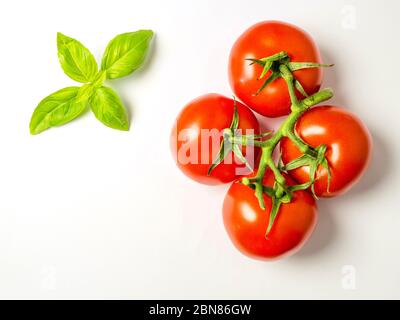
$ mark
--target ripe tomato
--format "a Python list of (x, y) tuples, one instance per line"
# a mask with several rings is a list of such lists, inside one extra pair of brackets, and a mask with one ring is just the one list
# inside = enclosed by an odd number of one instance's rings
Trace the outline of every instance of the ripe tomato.
[[(254, 190), (240, 183), (233, 183), (230, 188), (225, 198), (223, 206), (223, 218), (225, 227), (230, 238), (235, 246), (244, 254), (250, 257), (265, 260), (271, 260), (283, 257), (294, 253), (299, 250), (309, 237), (314, 229), (317, 219), (317, 210), (315, 200), (309, 192), (305, 191), (297, 191), (293, 193), (293, 197), (291, 202), (286, 204), (282, 204), (270, 233), (266, 236), (272, 202), (270, 196), (264, 195), (266, 210), (260, 208), (258, 200), (254, 194)], [(271, 171), (267, 171), (263, 181), (264, 185), (272, 187), (274, 182), (274, 177)], [(293, 181), (290, 177), (286, 176), (288, 185), (292, 185)]]
[[(315, 184), (315, 191), (318, 196), (325, 197), (332, 197), (343, 193), (349, 189), (359, 178), (365, 170), (370, 158), (372, 146), (372, 140), (368, 130), (364, 124), (353, 114), (343, 109), (332, 106), (321, 106), (310, 109), (300, 117), (296, 124), (296, 132), (306, 143), (313, 147), (317, 147), (323, 144), (327, 146), (327, 150), (325, 154), (328, 161), (331, 173), (331, 181), (329, 189), (330, 192), (327, 191), (328, 183), (328, 171), (320, 166), (317, 171), (317, 175), (318, 179)], [(301, 154), (297, 147), (287, 138), (281, 140), (282, 159), (285, 164), (300, 156)], [(309, 167), (305, 166), (300, 168), (290, 171), (290, 175), (294, 177), (300, 184), (309, 181)]]
[[(251, 27), (240, 36), (232, 48), (229, 61), (229, 78), (232, 89), (236, 96), (252, 109), (262, 115), (270, 117), (277, 117), (289, 114), (291, 104), (287, 86), (284, 80), (280, 78), (271, 83), (257, 95), (254, 95), (262, 85), (266, 78), (258, 79), (264, 67), (256, 64), (250, 65), (246, 58), (259, 59), (284, 51), (288, 54), (292, 62), (310, 62), (321, 63), (320, 53), (310, 36), (302, 30), (292, 25), (286, 23), (273, 21), (265, 21), (257, 24)], [(320, 87), (322, 79), (322, 72), (321, 68), (314, 68), (294, 71), (295, 78), (299, 80), (306, 92), (311, 95), (318, 91)], [(302, 97), (298, 91), (298, 98)]]
[[(184, 174), (196, 181), (204, 184), (213, 185), (230, 182), (236, 179), (240, 175), (244, 175), (249, 174), (249, 170), (245, 166), (236, 156), (232, 156), (232, 152), (229, 153), (223, 162), (214, 169), (209, 176), (207, 174), (210, 167), (219, 152), (222, 139), (222, 130), (230, 127), (234, 113), (234, 100), (218, 94), (207, 94), (197, 98), (186, 105), (179, 115), (173, 128), (171, 136), (171, 146), (173, 155), (177, 165)], [(238, 107), (239, 123), (238, 130), (242, 129), (242, 134), (259, 134), (259, 123), (252, 111), (240, 102), (236, 102)], [(254, 162), (258, 152), (257, 148), (251, 147), (244, 147), (242, 150), (243, 155), (248, 157), (249, 162)]]

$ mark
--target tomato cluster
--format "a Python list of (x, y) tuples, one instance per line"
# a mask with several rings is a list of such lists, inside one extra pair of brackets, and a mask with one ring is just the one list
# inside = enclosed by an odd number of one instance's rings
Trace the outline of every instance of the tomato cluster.
[[(366, 169), (370, 158), (372, 142), (367, 128), (355, 115), (344, 109), (336, 106), (314, 106), (332, 97), (331, 91), (319, 91), (322, 80), (322, 65), (319, 51), (315, 43), (306, 32), (290, 24), (272, 21), (255, 24), (241, 35), (232, 48), (229, 60), (229, 79), (234, 94), (241, 102), (216, 94), (206, 94), (187, 104), (178, 116), (171, 135), (171, 147), (177, 165), (185, 175), (200, 183), (212, 185), (232, 182), (223, 205), (223, 221), (228, 234), (234, 245), (243, 253), (253, 258), (269, 260), (286, 256), (300, 249), (310, 236), (317, 222), (316, 197), (333, 197), (344, 193), (358, 180)], [(287, 116), (280, 129), (273, 133), (261, 133), (259, 123), (252, 110), (266, 117)], [(280, 152), (279, 162), (271, 155), (278, 145)]]

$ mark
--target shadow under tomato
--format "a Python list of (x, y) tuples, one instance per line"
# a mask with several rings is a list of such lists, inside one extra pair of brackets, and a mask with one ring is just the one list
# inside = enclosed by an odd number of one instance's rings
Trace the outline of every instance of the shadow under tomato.
[[(344, 195), (339, 198), (345, 198), (348, 196), (354, 197), (358, 194), (363, 193), (371, 189), (376, 189), (381, 182), (385, 180), (391, 170), (392, 165), (391, 160), (390, 151), (385, 141), (379, 134), (379, 132), (372, 130), (369, 124), (365, 123), (371, 132), (373, 144), (372, 155), (371, 161), (368, 168), (359, 182), (350, 190)], [(334, 65), (333, 67), (324, 69), (324, 76), (323, 87), (329, 87), (334, 89), (334, 97), (326, 103), (338, 106), (347, 109), (351, 112), (353, 112), (351, 106), (347, 102), (345, 97), (341, 93), (341, 87), (346, 83), (340, 80), (340, 65)], [(321, 52), (323, 63), (336, 63), (335, 59), (322, 49)], [(363, 121), (362, 115), (359, 116)]]
[(301, 250), (295, 254), (291, 259), (299, 259), (311, 256), (320, 253), (334, 243), (334, 239), (336, 234), (337, 227), (336, 223), (334, 219), (335, 212), (333, 212), (331, 203), (331, 199), (322, 199), (318, 201), (318, 211), (319, 215), (317, 224), (313, 233), (310, 238)]
[(375, 131), (371, 131), (373, 146), (371, 158), (369, 165), (366, 171), (363, 176), (357, 184), (344, 195), (339, 198), (345, 199), (348, 197), (354, 198), (358, 195), (363, 195), (368, 192), (370, 192), (377, 189), (385, 180), (389, 179), (390, 172), (392, 172), (392, 168), (393, 164), (391, 152), (385, 140)]
[(336, 198), (328, 199), (322, 199), (318, 200), (319, 220), (313, 235), (299, 252), (293, 256), (293, 259), (307, 257), (318, 254), (327, 249), (334, 241), (336, 231), (338, 227), (334, 219), (335, 215), (340, 213), (335, 211), (335, 205), (331, 205), (337, 201), (347, 201), (347, 197), (351, 197), (351, 202), (359, 195), (363, 195), (376, 189), (383, 183), (391, 171), (392, 163), (389, 149), (382, 138), (374, 132), (372, 132), (373, 142), (374, 146), (370, 165), (361, 180), (350, 190), (345, 194)]

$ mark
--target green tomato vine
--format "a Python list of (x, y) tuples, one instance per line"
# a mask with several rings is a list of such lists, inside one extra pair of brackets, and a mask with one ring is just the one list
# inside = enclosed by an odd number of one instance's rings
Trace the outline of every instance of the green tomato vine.
[[(315, 198), (314, 185), (317, 178), (317, 170), (320, 165), (328, 171), (328, 192), (330, 180), (330, 171), (329, 164), (325, 156), (327, 148), (325, 144), (314, 148), (302, 140), (297, 134), (295, 128), (296, 123), (302, 114), (310, 108), (333, 97), (333, 92), (330, 88), (322, 90), (310, 96), (306, 92), (299, 81), (294, 77), (293, 72), (298, 70), (310, 68), (330, 67), (330, 65), (308, 62), (291, 62), (287, 53), (283, 51), (271, 56), (260, 59), (248, 59), (251, 64), (259, 64), (264, 68), (259, 78), (263, 80), (270, 70), (271, 72), (255, 95), (257, 95), (271, 83), (279, 78), (283, 78), (287, 85), (291, 103), (291, 112), (275, 133), (268, 132), (258, 135), (244, 135), (238, 134), (239, 117), (236, 104), (231, 126), (224, 130), (220, 150), (209, 170), (209, 175), (225, 158), (232, 151), (247, 167), (251, 168), (241, 151), (241, 146), (253, 146), (261, 148), (261, 157), (256, 175), (252, 178), (245, 177), (240, 180), (241, 183), (253, 189), (262, 209), (265, 210), (264, 193), (272, 198), (272, 203), (269, 222), (266, 232), (266, 236), (269, 234), (282, 204), (291, 202), (294, 191), (310, 189)], [(289, 138), (299, 149), (302, 155), (284, 166), (280, 162), (276, 165), (272, 154), (283, 137)], [(310, 166), (310, 177), (307, 183), (290, 186), (287, 183), (283, 173), (304, 166)], [(263, 178), (268, 168), (273, 172), (275, 179), (273, 187), (263, 186)], [(304, 100), (297, 99), (296, 90), (303, 94)]]

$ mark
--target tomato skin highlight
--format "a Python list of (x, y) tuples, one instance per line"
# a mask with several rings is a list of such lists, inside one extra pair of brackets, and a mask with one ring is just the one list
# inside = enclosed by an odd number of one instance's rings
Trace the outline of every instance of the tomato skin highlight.
[[(261, 260), (274, 260), (288, 256), (293, 254), (299, 250), (311, 235), (315, 227), (318, 215), (315, 200), (309, 192), (305, 191), (298, 191), (294, 192), (292, 202), (286, 204), (282, 204), (277, 217), (268, 237), (265, 236), (269, 220), (271, 205), (271, 198), (265, 195), (264, 197), (266, 210), (262, 210), (256, 197), (252, 189), (238, 182), (234, 182), (231, 186), (225, 198), (223, 206), (223, 219), (226, 230), (232, 242), (238, 250), (249, 257)], [(274, 177), (270, 169), (266, 174), (263, 181), (264, 185), (273, 187)], [(285, 176), (289, 185), (293, 185), (294, 181), (286, 175)]]
[[(299, 118), (295, 128), (298, 135), (308, 144), (313, 147), (317, 147), (322, 144), (327, 145), (326, 157), (330, 166), (331, 174), (330, 192), (327, 191), (328, 181), (327, 171), (321, 167), (318, 168), (317, 173), (318, 179), (315, 184), (315, 191), (318, 197), (333, 197), (344, 193), (350, 189), (359, 179), (365, 171), (371, 158), (372, 144), (372, 138), (366, 126), (355, 115), (344, 109), (333, 106), (318, 106), (307, 111)], [(300, 156), (301, 154), (297, 147), (289, 139), (285, 138), (281, 140), (282, 160), (285, 164)], [(288, 173), (300, 183), (309, 181), (309, 167), (302, 167), (291, 171)]]
[[(251, 62), (244, 60), (248, 58), (259, 59), (284, 51), (287, 52), (292, 62), (312, 62), (321, 63), (321, 59), (319, 50), (310, 36), (303, 30), (293, 25), (286, 23), (274, 21), (265, 21), (252, 26), (239, 37), (233, 47), (230, 54), (228, 71), (230, 84), (233, 91), (237, 97), (253, 110), (262, 115), (269, 117), (279, 117), (289, 114), (291, 104), (287, 86), (284, 80), (280, 78), (271, 83), (262, 91), (258, 95), (254, 95), (262, 85), (271, 72), (269, 72), (264, 79), (258, 79), (264, 67), (257, 64), (250, 65)], [(322, 78), (322, 68), (313, 68), (311, 69), (298, 70), (293, 73), (296, 79), (299, 80), (306, 92), (310, 95), (315, 93), (320, 89)], [(298, 99), (302, 98), (301, 94), (297, 92)]]
[[(171, 134), (171, 148), (173, 156), (177, 165), (182, 172), (191, 179), (203, 184), (212, 185), (222, 184), (231, 182), (238, 177), (237, 168), (241, 169), (240, 175), (246, 175), (250, 173), (240, 161), (230, 152), (227, 158), (232, 159), (231, 163), (221, 162), (211, 173), (209, 177), (207, 174), (210, 166), (218, 153), (220, 144), (222, 140), (221, 131), (230, 127), (234, 112), (234, 100), (218, 94), (205, 94), (190, 102), (185, 106), (177, 118)], [(239, 125), (238, 129), (242, 129), (242, 133), (246, 135), (246, 130), (250, 130), (255, 134), (259, 134), (260, 130), (258, 121), (253, 113), (248, 107), (237, 101), (238, 112), (239, 116)], [(191, 150), (196, 150), (197, 163), (185, 163), (179, 159), (179, 151), (185, 145)], [(201, 129), (214, 130), (210, 135), (208, 142), (208, 148), (202, 148), (203, 141), (201, 135)], [(243, 155), (254, 153), (254, 159), (256, 159), (259, 152), (258, 148), (250, 147), (242, 148)], [(213, 139), (218, 142), (217, 148), (213, 148)], [(184, 133), (188, 129), (192, 129), (192, 133)], [(208, 161), (201, 161), (204, 157)]]

